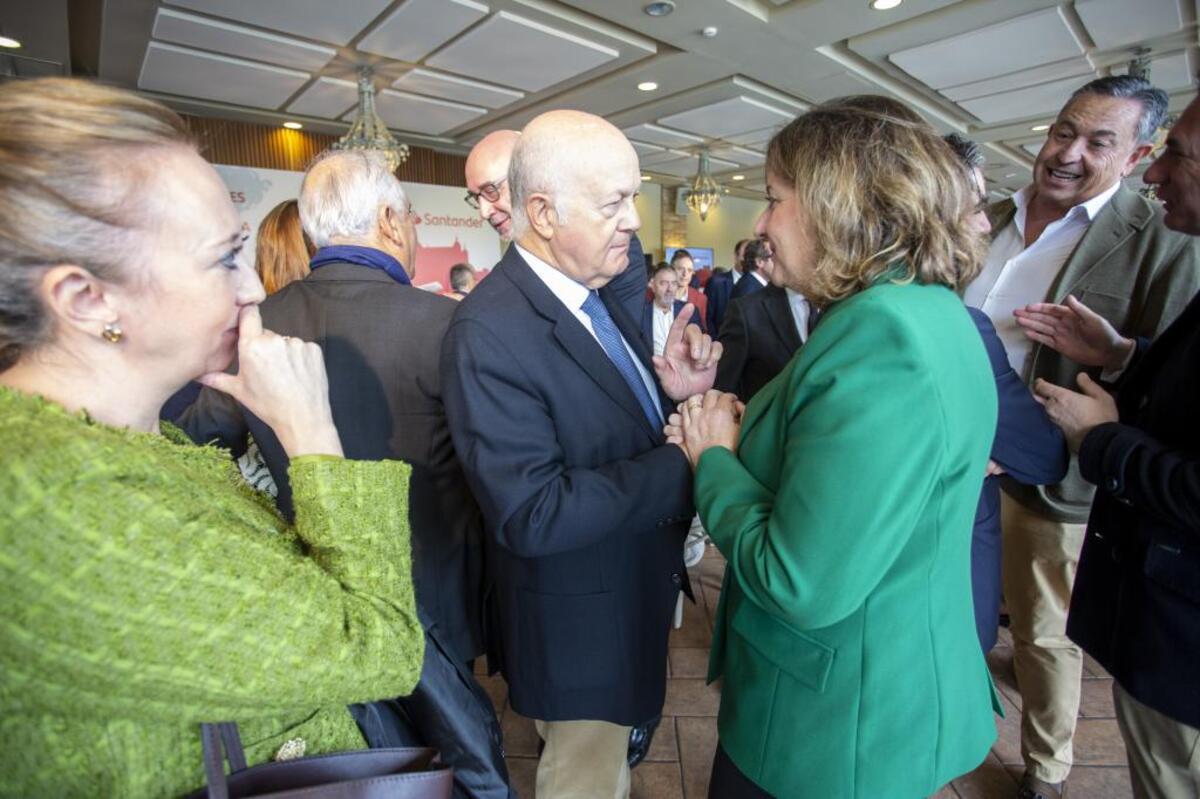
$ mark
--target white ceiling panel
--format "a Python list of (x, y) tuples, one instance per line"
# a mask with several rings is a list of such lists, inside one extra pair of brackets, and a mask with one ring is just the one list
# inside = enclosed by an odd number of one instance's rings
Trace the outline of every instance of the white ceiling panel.
[(703, 143), (703, 138), (689, 134), (670, 130), (651, 124), (642, 124), (622, 130), (628, 138), (669, 147), (683, 147)]
[(965, 33), (894, 53), (888, 57), (891, 62), (909, 74), (936, 89), (983, 80), (1033, 66), (1080, 56), (1082, 52), (1056, 8), (1049, 8)]
[(1136, 5), (1129, 0), (1076, 0), (1075, 8), (1096, 45), (1099, 49), (1109, 49), (1168, 34), (1180, 29), (1183, 25), (1177, 0), (1137, 0)]
[(637, 153), (640, 159), (657, 154), (662, 152), (664, 148), (659, 146), (631, 140), (630, 143)]
[(961, 107), (973, 114), (986, 124), (991, 124), (1012, 119), (1020, 119), (1057, 113), (1075, 89), (1083, 82), (1078, 77), (1061, 80), (965, 101), (958, 103)]
[(377, 94), (376, 107), (380, 117), (390, 127), (420, 133), (436, 135), (478, 118), (488, 112), (484, 108), (445, 101), (387, 89)]
[(650, 152), (643, 156), (639, 156), (639, 161), (642, 166), (653, 167), (657, 164), (661, 164), (681, 160), (685, 160), (693, 157), (689, 152), (672, 149), (661, 149), (656, 152)]
[(322, 77), (317, 80), (289, 105), (287, 110), (294, 114), (331, 119), (336, 119), (357, 105), (357, 83), (333, 78)]
[(415, 68), (399, 78), (392, 84), (394, 88), (415, 93), (493, 108), (503, 107), (523, 98), (526, 94), (518, 91), (492, 86), (452, 75)]
[(1026, 144), (1021, 147), (1024, 150), (1032, 156), (1036, 158), (1044, 143), (1036, 143)]
[(712, 150), (714, 157), (719, 157), (727, 161), (730, 161), (742, 166), (758, 166), (765, 163), (765, 156), (761, 153), (741, 147), (719, 147)]
[(769, 140), (782, 128), (782, 124), (771, 127), (745, 133), (725, 137), (725, 140), (731, 143), (753, 148), (764, 149)]
[[(656, 164), (651, 167), (652, 171), (683, 178), (694, 177), (698, 169), (698, 159), (694, 154), (689, 156)], [(739, 168), (737, 164), (710, 156), (709, 162), (711, 171), (715, 173)]]
[(257, 63), (226, 56), (207, 53), (163, 43), (151, 42), (147, 49), (137, 87), (145, 90), (201, 98), (260, 108), (276, 109), (310, 79), (307, 73)]
[(739, 96), (658, 119), (662, 125), (714, 138), (722, 138), (788, 122), (794, 117), (793, 113), (745, 96)]
[[(1159, 58), (1152, 59), (1150, 63), (1150, 80), (1153, 85), (1168, 92), (1188, 88), (1194, 86), (1194, 77), (1189, 67), (1186, 53), (1180, 52), (1175, 54)], [(1118, 74), (1123, 74), (1127, 73), (1127, 67), (1113, 71)]]
[(442, 49), (427, 60), (429, 66), (530, 91), (538, 91), (600, 66), (617, 58), (620, 54), (617, 50), (558, 29), (505, 12), (494, 15)]
[(358, 49), (403, 61), (416, 62), (488, 14), (488, 6), (471, 0), (407, 0), (378, 24), (357, 45)]
[(167, 0), (170, 4), (263, 27), (344, 46), (387, 7), (391, 0), (338, 0), (334, 3), (327, 0)]
[(156, 39), (311, 72), (319, 71), (337, 54), (335, 49), (259, 31), (166, 8), (159, 8), (156, 15), (152, 36)]
[(1080, 57), (1040, 66), (981, 81), (963, 84), (941, 90), (941, 94), (954, 101), (960, 101), (1010, 91), (1031, 85), (1076, 77), (1080, 86), (1096, 76), (1094, 70), (1085, 58)]

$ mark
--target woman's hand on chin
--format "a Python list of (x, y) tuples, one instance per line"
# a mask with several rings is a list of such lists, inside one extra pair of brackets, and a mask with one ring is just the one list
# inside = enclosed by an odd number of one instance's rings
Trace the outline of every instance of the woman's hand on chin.
[(328, 396), (328, 384), (321, 348), (316, 344), (264, 330), (257, 305), (250, 305), (242, 309), (239, 321), (238, 372), (234, 375), (216, 371), (198, 378), (201, 383), (229, 394), (272, 428), (290, 458), (310, 454), (343, 455), (341, 443), (333, 421)]

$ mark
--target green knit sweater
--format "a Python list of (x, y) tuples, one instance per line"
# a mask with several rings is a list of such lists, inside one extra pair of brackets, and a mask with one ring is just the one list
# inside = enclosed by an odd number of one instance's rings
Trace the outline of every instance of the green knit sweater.
[(290, 468), (297, 517), (294, 528), (282, 521), (269, 499), (246, 486), (224, 450), (194, 446), (175, 428), (164, 425), (163, 436), (113, 428), (39, 398), (0, 388), (0, 797), (173, 797), (203, 785), (199, 722), (238, 721), (250, 764), (271, 759), (285, 740), (302, 737), (310, 754), (363, 747), (364, 742), (345, 704), (407, 694), (420, 676), (424, 637), (415, 613), (407, 503), (408, 466), (398, 462), (365, 462), (318, 456), (296, 457)]

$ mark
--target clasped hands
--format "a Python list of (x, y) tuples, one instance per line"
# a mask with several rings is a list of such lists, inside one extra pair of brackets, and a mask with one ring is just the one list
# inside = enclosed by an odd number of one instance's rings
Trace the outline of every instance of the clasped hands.
[[(1116, 369), (1123, 366), (1135, 347), (1134, 341), (1119, 334), (1109, 322), (1072, 296), (1068, 296), (1066, 304), (1036, 303), (1014, 310), (1014, 316), (1028, 338), (1052, 348), (1068, 358), (1084, 365)], [(1075, 377), (1082, 393), (1038, 379), (1034, 385), (1034, 396), (1043, 406), (1051, 420), (1062, 429), (1070, 450), (1077, 453), (1088, 432), (1099, 424), (1118, 421), (1118, 412), (1113, 397), (1084, 372)]]
[(733, 394), (712, 389), (703, 394), (695, 394), (679, 404), (675, 413), (671, 414), (664, 429), (668, 444), (680, 445), (694, 470), (704, 451), (712, 447), (720, 446), (736, 452), (745, 405)]

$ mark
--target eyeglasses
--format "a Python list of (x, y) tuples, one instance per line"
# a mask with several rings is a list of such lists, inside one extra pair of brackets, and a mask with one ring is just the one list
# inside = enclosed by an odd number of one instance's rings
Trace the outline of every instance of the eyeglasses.
[(467, 204), (476, 209), (479, 209), (479, 199), (481, 196), (490, 203), (494, 203), (498, 201), (500, 197), (500, 188), (507, 180), (507, 175), (497, 181), (485, 184), (480, 187), (480, 191), (476, 192), (468, 191), (464, 199)]

